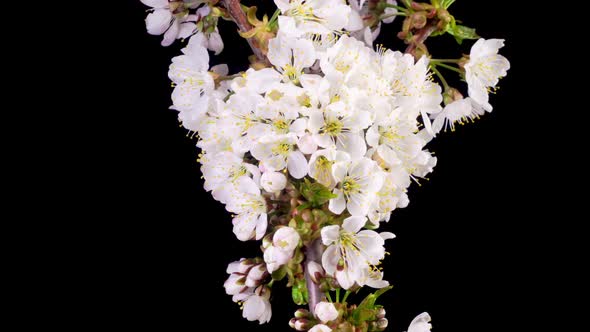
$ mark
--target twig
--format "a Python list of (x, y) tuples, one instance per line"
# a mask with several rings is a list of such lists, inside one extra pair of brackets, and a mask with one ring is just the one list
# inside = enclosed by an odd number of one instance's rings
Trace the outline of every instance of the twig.
[(308, 291), (308, 296), (309, 310), (313, 315), (315, 308), (316, 304), (323, 300), (324, 296), (320, 290), (318, 285), (314, 283), (309, 272), (309, 268), (308, 266), (310, 262), (321, 263), (322, 247), (321, 239), (318, 238), (306, 247), (305, 256), (305, 263), (304, 263), (306, 283)]
[[(240, 0), (222, 0), (224, 6), (227, 10), (229, 14), (237, 25), (240, 31), (243, 33), (250, 31), (253, 27), (248, 21), (246, 15), (242, 9), (240, 4)], [(248, 43), (256, 56), (259, 60), (265, 61), (266, 57), (255, 40), (251, 38), (247, 38)]]

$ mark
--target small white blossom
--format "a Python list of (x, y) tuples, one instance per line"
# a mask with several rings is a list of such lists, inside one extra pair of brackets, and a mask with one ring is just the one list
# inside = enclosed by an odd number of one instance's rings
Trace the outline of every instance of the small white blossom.
[(322, 323), (326, 323), (335, 319), (338, 318), (338, 312), (333, 303), (323, 301), (316, 304), (314, 312), (316, 316)]
[[(361, 286), (371, 282), (374, 277), (371, 273), (384, 257), (385, 253), (384, 244), (384, 240), (393, 237), (393, 234), (386, 232), (380, 234), (374, 231), (368, 230), (361, 230), (367, 221), (366, 217), (349, 217), (344, 220), (342, 227), (337, 225), (327, 226), (323, 227), (321, 231), (322, 243), (328, 247), (322, 255), (322, 264), (327, 274), (335, 276), (335, 277), (342, 288), (348, 289), (356, 283)], [(388, 284), (384, 283), (378, 286), (386, 287)]]
[(414, 318), (410, 324), (407, 332), (427, 332), (431, 331), (432, 326), (429, 322), (431, 321), (431, 318), (429, 314), (425, 312), (421, 314)]
[(341, 214), (346, 208), (352, 216), (366, 216), (369, 211), (372, 201), (382, 185), (384, 177), (383, 173), (375, 162), (367, 158), (363, 158), (349, 163), (338, 163), (333, 165), (332, 174), (338, 185), (332, 192), (338, 197), (329, 200), (329, 207), (330, 211), (336, 214)]
[(499, 79), (507, 75), (507, 72), (510, 68), (510, 62), (503, 56), (498, 54), (500, 48), (504, 46), (504, 39), (493, 39), (487, 40), (483, 39), (479, 39), (473, 46), (470, 53), (469, 60), (465, 65), (466, 74), (465, 78), (468, 84), (469, 92), (469, 96), (485, 109), (488, 113), (493, 109), (489, 102), (489, 97), (488, 93), (489, 89), (495, 88), (498, 83)]
[(314, 326), (308, 331), (311, 332), (331, 332), (332, 330), (331, 328), (323, 324), (318, 324)]
[(351, 10), (344, 0), (275, 0), (275, 3), (280, 10), (282, 14), (278, 19), (279, 23), (280, 31), (292, 37), (299, 37), (306, 34), (324, 35), (340, 31), (347, 25)]

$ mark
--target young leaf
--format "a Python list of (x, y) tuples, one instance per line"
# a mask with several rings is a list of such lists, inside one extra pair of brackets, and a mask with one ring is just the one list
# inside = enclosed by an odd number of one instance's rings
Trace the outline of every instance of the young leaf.
[(309, 203), (313, 207), (319, 207), (327, 202), (331, 199), (337, 197), (326, 187), (321, 184), (316, 182), (312, 182), (307, 179), (305, 179), (304, 183), (302, 183), (300, 192), (303, 196)]
[(453, 25), (449, 24), (447, 27), (447, 32), (455, 37), (455, 38), (460, 45), (464, 39), (476, 39), (480, 37), (477, 34), (475, 29), (460, 25), (453, 24)]
[(442, 7), (445, 9), (449, 8), (455, 1), (456, 0), (442, 0), (441, 3)]

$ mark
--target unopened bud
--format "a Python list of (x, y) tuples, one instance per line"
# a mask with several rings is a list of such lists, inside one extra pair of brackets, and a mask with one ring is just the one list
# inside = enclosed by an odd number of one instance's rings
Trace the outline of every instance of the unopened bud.
[(378, 308), (376, 314), (376, 318), (379, 319), (385, 318), (386, 314), (386, 312), (384, 308), (382, 307), (380, 308)]
[(295, 318), (309, 318), (311, 316), (310, 312), (306, 309), (298, 309), (294, 314)]
[(309, 274), (311, 278), (314, 283), (319, 284), (321, 279), (325, 276), (325, 272), (323, 268), (319, 263), (313, 261), (309, 261), (307, 265), (308, 274)]
[(310, 321), (304, 318), (299, 318), (301, 319), (296, 319), (295, 323), (293, 328), (298, 331), (307, 331), (311, 326), (311, 325)]
[(426, 12), (417, 12), (412, 15), (412, 24), (413, 28), (418, 29), (420, 29), (426, 26), (427, 22)]
[(251, 287), (256, 287), (260, 285), (261, 283), (268, 275), (267, 269), (265, 264), (259, 264), (253, 267), (252, 267), (248, 273), (245, 283), (246, 286)]
[(388, 320), (385, 318), (384, 318), (377, 320), (376, 323), (377, 330), (382, 331), (383, 331), (387, 328), (388, 324)]
[(269, 233), (263, 238), (262, 242), (262, 246), (265, 250), (266, 249), (272, 245), (272, 242), (274, 233)]

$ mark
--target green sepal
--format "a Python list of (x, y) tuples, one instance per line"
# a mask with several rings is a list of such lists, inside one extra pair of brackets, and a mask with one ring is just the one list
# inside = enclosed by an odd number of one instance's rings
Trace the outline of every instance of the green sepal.
[(300, 305), (306, 305), (308, 302), (308, 293), (306, 285), (305, 279), (301, 278), (302, 279), (297, 279), (294, 283), (292, 287), (292, 297), (295, 304)]
[(338, 197), (334, 194), (329, 189), (320, 183), (314, 182), (313, 183), (306, 178), (301, 185), (300, 191), (303, 197), (307, 200), (311, 207), (320, 207), (331, 199)]

